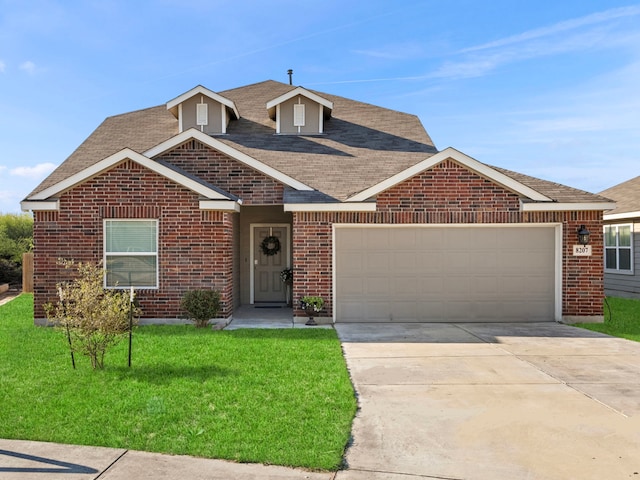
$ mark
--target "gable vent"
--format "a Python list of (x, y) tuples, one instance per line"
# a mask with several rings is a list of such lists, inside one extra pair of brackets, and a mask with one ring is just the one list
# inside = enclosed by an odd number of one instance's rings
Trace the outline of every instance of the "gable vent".
[(203, 126), (208, 125), (208, 103), (199, 103), (196, 107), (196, 124), (199, 126)]
[(293, 122), (294, 126), (299, 127), (305, 126), (305, 104), (293, 104), (294, 111)]

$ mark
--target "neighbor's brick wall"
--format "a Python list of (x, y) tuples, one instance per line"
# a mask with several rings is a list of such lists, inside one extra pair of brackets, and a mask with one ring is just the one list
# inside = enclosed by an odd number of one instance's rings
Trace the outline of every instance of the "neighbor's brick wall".
[(179, 306), (181, 296), (187, 289), (210, 288), (221, 290), (223, 309), (220, 315), (225, 317), (231, 314), (233, 299), (232, 264), (234, 213), (199, 210), (198, 195), (130, 161), (125, 161), (112, 169), (64, 193), (60, 198), (60, 210), (56, 212), (35, 212), (34, 232), (35, 318), (44, 318), (43, 303), (56, 300), (56, 283), (70, 278), (70, 273), (56, 264), (57, 257), (82, 261), (95, 261), (103, 259), (103, 218), (135, 218), (159, 220), (159, 240), (160, 284), (158, 290), (140, 290), (138, 294), (145, 318), (176, 318), (182, 315)]
[(157, 160), (164, 160), (196, 176), (227, 192), (235, 195), (242, 199), (244, 205), (270, 205), (283, 203), (283, 185), (259, 172), (195, 140), (190, 140), (184, 144), (158, 157)]
[[(447, 161), (380, 194), (377, 199), (378, 211), (365, 213), (297, 212), (293, 213), (293, 230), (294, 300), (306, 295), (320, 295), (327, 300), (324, 316), (332, 316), (332, 224), (337, 223), (364, 224), (426, 224), (527, 223), (561, 223), (563, 227), (563, 315), (601, 315), (604, 297), (602, 257), (603, 251), (601, 211), (575, 212), (520, 212), (518, 196), (461, 167), (455, 162)], [(592, 257), (573, 257), (572, 246), (577, 243), (577, 229), (583, 224), (590, 230), (593, 253)], [(295, 316), (304, 316), (304, 312), (295, 304)]]

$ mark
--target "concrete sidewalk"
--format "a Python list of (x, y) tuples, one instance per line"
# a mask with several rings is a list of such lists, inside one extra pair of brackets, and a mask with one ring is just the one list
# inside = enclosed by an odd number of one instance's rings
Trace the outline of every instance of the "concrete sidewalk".
[(252, 480), (256, 479), (279, 480), (333, 480), (334, 473), (318, 473), (282, 467), (239, 463), (182, 456), (175, 456), (100, 447), (89, 447), (14, 440), (0, 440), (0, 480), (136, 480), (143, 479), (166, 480)]
[(556, 323), (532, 324), (474, 324), (336, 325), (355, 387), (358, 392), (360, 407), (352, 429), (354, 441), (346, 455), (348, 470), (337, 473), (338, 480), (405, 480), (409, 478), (489, 480), (563, 480), (572, 479), (591, 480), (640, 478), (640, 344)]

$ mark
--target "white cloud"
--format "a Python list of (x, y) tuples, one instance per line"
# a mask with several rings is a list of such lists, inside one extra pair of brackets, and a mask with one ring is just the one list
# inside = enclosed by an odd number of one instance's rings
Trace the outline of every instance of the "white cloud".
[(33, 179), (37, 179), (42, 178), (46, 175), (53, 171), (56, 167), (56, 165), (52, 163), (43, 163), (35, 166), (27, 167), (19, 167), (11, 169), (9, 173), (14, 176), (25, 177)]
[(423, 57), (425, 53), (423, 47), (416, 43), (407, 43), (403, 44), (391, 44), (374, 49), (364, 50), (354, 50), (353, 53), (366, 56), (390, 60), (401, 60), (414, 59)]
[(562, 22), (546, 27), (535, 29), (494, 41), (463, 49), (457, 52), (461, 60), (448, 61), (428, 76), (434, 78), (471, 78), (485, 75), (505, 64), (536, 58), (569, 53), (627, 47), (637, 51), (640, 46), (640, 36), (636, 28), (618, 24), (621, 20), (640, 16), (640, 5), (622, 8), (613, 9)]
[(36, 72), (36, 64), (31, 61), (26, 61), (21, 64), (20, 64), (19, 68), (29, 74), (32, 75)]
[(640, 15), (640, 6), (631, 6), (627, 7), (618, 8), (592, 14), (586, 16), (557, 23), (550, 26), (531, 30), (495, 41), (464, 49), (459, 53), (464, 53), (495, 48), (507, 46), (531, 40), (550, 36), (583, 27), (607, 22), (621, 18), (626, 18)]
[(6, 68), (6, 64), (2, 61), (0, 59), (0, 73), (4, 73)]

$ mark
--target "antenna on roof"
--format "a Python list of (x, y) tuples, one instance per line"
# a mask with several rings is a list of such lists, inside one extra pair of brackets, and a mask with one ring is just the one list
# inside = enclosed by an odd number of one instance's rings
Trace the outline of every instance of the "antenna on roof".
[(293, 71), (292, 69), (288, 69), (287, 73), (289, 77), (289, 85), (292, 85), (292, 79)]

